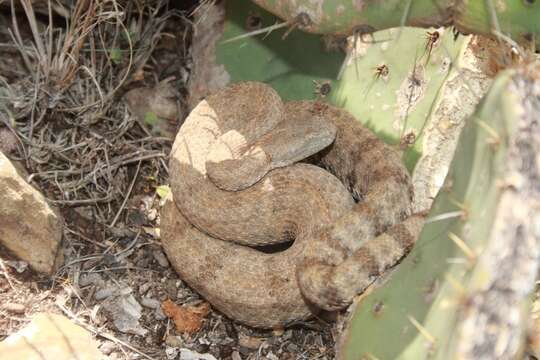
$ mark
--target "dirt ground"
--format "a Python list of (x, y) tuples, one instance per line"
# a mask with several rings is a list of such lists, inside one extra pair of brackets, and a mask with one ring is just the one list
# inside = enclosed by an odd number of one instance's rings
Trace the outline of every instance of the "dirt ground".
[[(214, 311), (197, 313), (202, 320), (201, 328), (191, 334), (180, 332), (162, 309), (162, 304), (170, 299), (174, 306), (198, 306), (205, 302), (181, 281), (169, 264), (160, 246), (159, 233), (160, 192), (168, 181), (167, 157), (175, 133), (185, 115), (186, 84), (193, 60), (190, 55), (192, 16), (198, 5), (195, 1), (79, 1), (76, 6), (67, 0), (58, 3), (49, 11), (46, 1), (35, 1), (34, 6), (12, 9), (4, 3), (0, 10), (0, 149), (27, 170), (30, 180), (59, 208), (65, 219), (63, 247), (65, 263), (52, 278), (37, 275), (2, 249), (0, 255), (0, 341), (25, 326), (35, 313), (46, 311), (63, 314), (92, 332), (100, 343), (100, 350), (111, 359), (207, 359), (206, 353), (219, 359), (333, 359), (334, 325), (320, 319), (298, 324), (285, 330), (259, 331), (242, 326)], [(149, 109), (141, 99), (163, 100), (162, 106)]]

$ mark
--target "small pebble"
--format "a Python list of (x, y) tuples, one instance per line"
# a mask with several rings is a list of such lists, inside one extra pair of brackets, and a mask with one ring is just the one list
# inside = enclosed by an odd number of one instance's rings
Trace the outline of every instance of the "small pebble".
[(165, 340), (165, 344), (171, 347), (177, 348), (182, 346), (183, 344), (183, 342), (180, 336), (176, 336), (172, 335), (169, 334), (166, 338)]
[(28, 263), (27, 263), (23, 261), (5, 261), (6, 264), (13, 268), (18, 272), (16, 273), (23, 273), (28, 267)]
[(160, 306), (160, 301), (157, 300), (152, 298), (146, 297), (142, 297), (141, 300), (141, 305), (148, 308), (154, 309), (158, 309)]
[(23, 304), (17, 303), (7, 303), (3, 305), (2, 308), (10, 312), (18, 314), (22, 314), (25, 312), (26, 308), (27, 307)]
[(107, 342), (103, 342), (99, 348), (100, 351), (105, 355), (110, 355), (117, 347), (115, 343), (110, 341), (105, 341)]
[(153, 255), (156, 260), (160, 266), (164, 267), (168, 267), (169, 265), (169, 263), (163, 251), (159, 250), (154, 250), (153, 253)]
[(147, 219), (150, 221), (154, 221), (157, 217), (158, 212), (157, 209), (153, 208), (147, 212)]
[(264, 339), (250, 336), (243, 334), (240, 333), (238, 337), (238, 342), (241, 347), (245, 347), (246, 348), (255, 350), (259, 348), (264, 341)]
[[(165, 351), (166, 359), (171, 360), (179, 359), (178, 358), (178, 354), (180, 353), (180, 349), (179, 349), (175, 347), (166, 347)], [(194, 357), (190, 359), (196, 359)]]

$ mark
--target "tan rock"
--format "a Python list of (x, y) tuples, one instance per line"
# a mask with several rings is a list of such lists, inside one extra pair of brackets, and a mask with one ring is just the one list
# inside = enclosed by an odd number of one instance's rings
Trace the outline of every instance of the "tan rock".
[(0, 152), (0, 243), (11, 251), (18, 257), (29, 264), (34, 270), (50, 275), (61, 261), (62, 255), (59, 247), (62, 237), (63, 220), (55, 209), (48, 204), (44, 196), (24, 180), (18, 173), (13, 165), (5, 155)]
[(64, 360), (99, 360), (105, 358), (98, 349), (97, 343), (87, 331), (81, 327), (75, 324), (65, 317), (60, 315), (47, 313), (40, 313), (34, 317), (31, 323), (21, 330), (16, 333), (11, 335), (0, 343), (0, 358), (4, 360), (41, 360), (45, 359)]

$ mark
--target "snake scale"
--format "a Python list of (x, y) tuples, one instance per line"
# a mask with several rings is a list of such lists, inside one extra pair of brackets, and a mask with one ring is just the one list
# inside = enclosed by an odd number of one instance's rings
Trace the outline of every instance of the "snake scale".
[(170, 157), (170, 180), (172, 197), (168, 198), (162, 212), (161, 226), (163, 247), (180, 277), (222, 313), (247, 325), (264, 328), (280, 327), (311, 316), (319, 309), (334, 310), (346, 307), (356, 295), (361, 293), (387, 269), (397, 263), (410, 250), (422, 227), (423, 216), (411, 215), (412, 187), (410, 178), (397, 152), (380, 140), (344, 110), (318, 101), (298, 101), (283, 103), (275, 91), (262, 83), (246, 82), (232, 85), (206, 98), (191, 112), (177, 134)]

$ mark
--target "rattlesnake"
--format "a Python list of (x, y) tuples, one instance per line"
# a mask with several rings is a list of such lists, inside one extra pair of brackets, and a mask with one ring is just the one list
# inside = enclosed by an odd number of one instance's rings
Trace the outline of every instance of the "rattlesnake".
[[(170, 157), (171, 196), (163, 207), (161, 224), (164, 249), (180, 277), (224, 314), (248, 325), (267, 328), (280, 326), (311, 316), (316, 309), (336, 310), (346, 306), (387, 268), (397, 263), (410, 249), (419, 233), (423, 222), (422, 216), (410, 216), (412, 188), (409, 176), (398, 154), (343, 110), (318, 101), (297, 101), (284, 104), (271, 88), (261, 83), (248, 82), (232, 85), (206, 98), (189, 115), (176, 137)], [(293, 241), (289, 248), (276, 252), (254, 247)], [(310, 157), (305, 163), (297, 161)]]

